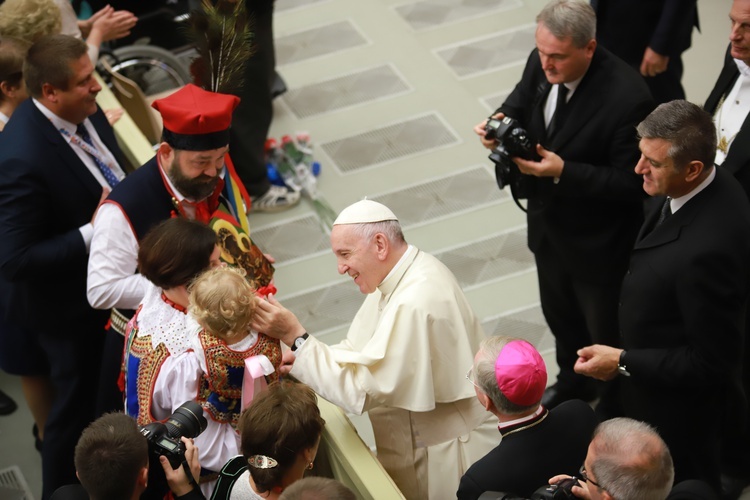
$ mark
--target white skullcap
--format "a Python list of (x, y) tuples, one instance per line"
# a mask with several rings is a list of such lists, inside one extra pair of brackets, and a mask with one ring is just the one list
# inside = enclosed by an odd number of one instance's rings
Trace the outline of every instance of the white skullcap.
[(353, 204), (344, 209), (335, 220), (333, 225), (357, 224), (370, 223), (393, 220), (398, 221), (397, 217), (389, 208), (382, 204), (371, 200), (364, 199)]

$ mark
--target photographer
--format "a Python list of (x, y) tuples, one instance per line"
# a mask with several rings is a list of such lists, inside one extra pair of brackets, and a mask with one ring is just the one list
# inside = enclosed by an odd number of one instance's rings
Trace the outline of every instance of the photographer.
[[(62, 487), (55, 491), (51, 500), (137, 500), (146, 489), (149, 472), (149, 448), (147, 440), (141, 433), (134, 420), (123, 413), (110, 413), (101, 417), (89, 425), (82, 433), (75, 448), (75, 469), (81, 485), (71, 485)], [(184, 500), (195, 500), (204, 498), (194, 480), (188, 476), (184, 467), (172, 468), (168, 459), (162, 455), (160, 463), (164, 470), (170, 488), (177, 499)], [(185, 447), (185, 462), (189, 465), (191, 477), (199, 477), (200, 467), (198, 460), (198, 450), (189, 438), (181, 437)]]
[[(542, 308), (547, 322), (556, 339), (557, 359), (560, 370), (556, 384), (547, 389), (542, 404), (549, 409), (568, 399), (594, 400), (597, 395), (597, 385), (573, 371), (577, 350), (593, 341), (610, 345), (617, 342), (617, 302), (620, 285), (642, 217), (641, 200), (645, 197), (639, 177), (631, 170), (639, 156), (634, 127), (654, 108), (648, 89), (635, 70), (597, 44), (595, 39), (596, 19), (592, 8), (585, 2), (570, 0), (552, 0), (537, 17), (536, 46), (529, 57), (521, 80), (492, 118), (513, 118), (527, 131), (535, 146), (530, 153), (538, 160), (524, 160), (514, 155), (512, 160), (524, 177), (528, 190), (528, 244), (536, 259)], [(497, 141), (486, 138), (486, 120), (473, 128), (484, 146), (492, 150), (498, 146)]]
[[(670, 494), (674, 477), (673, 462), (668, 448), (654, 428), (642, 422), (626, 418), (616, 418), (599, 424), (588, 448), (588, 452), (580, 473), (582, 480), (571, 490), (575, 497), (594, 500), (663, 500), (667, 498), (680, 498)], [(571, 476), (559, 475), (550, 479), (550, 484), (554, 484)]]

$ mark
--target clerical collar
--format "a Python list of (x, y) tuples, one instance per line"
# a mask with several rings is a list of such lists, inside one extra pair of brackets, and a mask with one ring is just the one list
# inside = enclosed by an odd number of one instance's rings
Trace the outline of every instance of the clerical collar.
[(739, 71), (742, 75), (746, 77), (750, 77), (750, 66), (749, 66), (742, 60), (738, 59), (734, 59), (734, 61)]
[(500, 422), (498, 425), (498, 429), (501, 431), (507, 428), (515, 426), (533, 419), (539, 416), (542, 412), (545, 409), (540, 405), (534, 413), (520, 418), (508, 421)]
[(510, 421), (502, 422), (498, 424), (498, 429), (503, 437), (534, 427), (546, 419), (549, 413), (541, 404), (538, 409), (533, 414)]
[(403, 265), (403, 263), (407, 261), (412, 252), (417, 251), (412, 245), (408, 245), (407, 249), (399, 260), (383, 280), (378, 286), (379, 287), (388, 280), (391, 276), (395, 274), (399, 268)]
[(673, 214), (675, 213), (691, 199), (707, 187), (715, 178), (717, 167), (714, 166), (709, 174), (698, 186), (688, 193), (678, 198), (672, 198), (670, 204), (671, 210)]
[(3, 113), (1, 111), (0, 113), (0, 121), (5, 124), (7, 124), (9, 120), (9, 117)]

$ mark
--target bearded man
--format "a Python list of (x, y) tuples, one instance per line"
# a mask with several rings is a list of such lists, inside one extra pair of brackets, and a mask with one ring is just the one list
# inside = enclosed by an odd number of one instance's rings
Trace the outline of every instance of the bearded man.
[(147, 280), (136, 271), (139, 241), (154, 225), (168, 218), (181, 216), (207, 223), (220, 212), (222, 219), (231, 221), (238, 229), (248, 231), (246, 211), (249, 203), (246, 191), (236, 175), (228, 155), (229, 131), (233, 112), (240, 100), (235, 96), (205, 91), (191, 83), (167, 97), (156, 101), (152, 104), (162, 115), (164, 125), (161, 142), (155, 156), (114, 189), (99, 211), (95, 224), (88, 269), (87, 295), (90, 305), (97, 309), (113, 309), (105, 350), (111, 361), (103, 369), (100, 397), (105, 403), (98, 408), (101, 412), (122, 409), (122, 400), (117, 387), (125, 326), (144, 296)]

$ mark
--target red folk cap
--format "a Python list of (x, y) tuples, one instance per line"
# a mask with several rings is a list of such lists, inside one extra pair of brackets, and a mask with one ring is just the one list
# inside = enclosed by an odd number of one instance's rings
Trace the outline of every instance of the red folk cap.
[(225, 147), (229, 142), (229, 130), (232, 119), (232, 113), (239, 103), (240, 99), (235, 96), (207, 91), (192, 84), (188, 84), (165, 98), (154, 101), (152, 106), (161, 113), (163, 121), (163, 140), (175, 149), (195, 151), (206, 151)]

